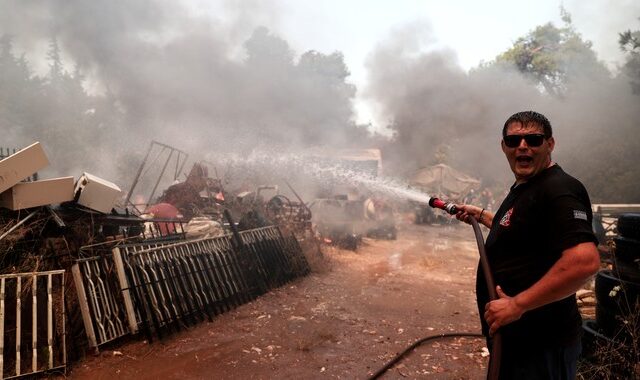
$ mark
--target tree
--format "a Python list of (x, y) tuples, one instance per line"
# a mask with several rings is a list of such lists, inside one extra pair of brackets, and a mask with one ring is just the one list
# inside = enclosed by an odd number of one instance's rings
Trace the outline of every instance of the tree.
[(297, 66), (299, 70), (308, 75), (315, 75), (324, 79), (331, 83), (344, 84), (345, 79), (350, 75), (350, 73), (344, 61), (343, 53), (335, 52), (328, 55), (312, 50), (310, 50), (301, 56)]
[(284, 40), (274, 35), (265, 27), (259, 27), (254, 30), (251, 36), (244, 44), (247, 54), (247, 63), (251, 65), (261, 65), (286, 67), (292, 65), (293, 59), (293, 53), (290, 49), (288, 43)]
[[(33, 75), (24, 56), (18, 57), (14, 56), (11, 36), (3, 35), (0, 39), (0, 127), (4, 131), (9, 131), (17, 133), (34, 133), (37, 128), (37, 111), (42, 102), (42, 81)], [(5, 144), (14, 145), (18, 142), (6, 141)], [(5, 135), (5, 139), (12, 139), (12, 137)]]
[(564, 22), (564, 27), (557, 27), (550, 23), (537, 27), (527, 35), (518, 39), (511, 48), (497, 57), (495, 63), (515, 65), (519, 71), (529, 76), (546, 92), (553, 95), (562, 95), (573, 79), (579, 76), (608, 75), (607, 69), (597, 58), (590, 41), (585, 41), (576, 31), (571, 23), (571, 19), (568, 13), (561, 8), (562, 18)]
[(356, 92), (355, 86), (345, 81), (350, 74), (341, 52), (325, 54), (313, 50), (303, 53), (296, 66), (299, 85), (299, 92), (302, 96), (297, 99), (299, 109), (304, 110), (307, 128), (303, 131), (303, 139), (311, 144), (326, 143), (337, 145), (364, 139), (360, 129), (356, 128), (351, 120), (353, 113), (351, 104)]
[(62, 79), (65, 74), (66, 74), (63, 69), (63, 65), (61, 60), (60, 49), (56, 36), (50, 39), (49, 50), (47, 56), (49, 60), (49, 67), (50, 69), (49, 74), (49, 78), (51, 82), (56, 82)]
[(627, 53), (627, 59), (623, 68), (624, 72), (630, 79), (630, 84), (634, 93), (636, 94), (640, 94), (640, 30), (634, 31), (628, 30), (619, 34), (619, 43), (621, 50)]
[[(355, 86), (345, 81), (350, 74), (340, 52), (325, 54), (313, 50), (303, 53), (297, 62), (294, 61), (294, 54), (286, 42), (263, 27), (255, 28), (251, 36), (244, 44), (247, 54), (243, 67), (242, 84), (238, 86), (243, 93), (239, 106), (242, 110), (238, 119), (240, 124), (244, 123), (247, 127), (239, 126), (236, 131), (246, 130), (258, 135), (261, 142), (269, 141), (278, 142), (285, 141), (302, 144), (303, 146), (329, 144), (338, 145), (362, 136), (362, 129), (355, 128), (353, 121), (352, 101), (355, 94)], [(255, 127), (259, 122), (260, 127), (257, 132)], [(359, 136), (354, 138), (350, 133)]]
[(104, 123), (99, 117), (109, 117), (104, 112), (99, 114), (96, 112), (101, 101), (89, 95), (83, 87), (84, 76), (78, 66), (71, 72), (65, 70), (65, 64), (62, 60), (61, 49), (55, 36), (51, 38), (47, 54), (50, 70), (42, 85), (42, 90), (44, 101), (38, 113), (38, 122), (41, 126), (41, 137), (50, 150), (51, 160), (56, 163), (55, 169), (62, 173), (67, 174), (82, 170), (89, 170), (86, 165), (94, 161), (89, 157), (95, 157), (100, 148), (118, 140), (113, 134), (107, 134), (104, 128), (99, 127)]

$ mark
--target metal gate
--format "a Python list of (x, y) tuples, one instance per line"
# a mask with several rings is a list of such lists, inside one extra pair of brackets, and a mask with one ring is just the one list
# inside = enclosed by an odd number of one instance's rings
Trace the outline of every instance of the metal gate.
[[(110, 250), (100, 255), (86, 258), (78, 259), (72, 267), (72, 272), (85, 330), (90, 347), (94, 349), (102, 345), (128, 334), (137, 332), (137, 322), (130, 323), (126, 307), (129, 303), (124, 302), (123, 298), (128, 290), (128, 284), (121, 284), (116, 272), (117, 268), (114, 254)], [(157, 247), (163, 244), (158, 243), (154, 244), (123, 245), (119, 249), (129, 252)]]

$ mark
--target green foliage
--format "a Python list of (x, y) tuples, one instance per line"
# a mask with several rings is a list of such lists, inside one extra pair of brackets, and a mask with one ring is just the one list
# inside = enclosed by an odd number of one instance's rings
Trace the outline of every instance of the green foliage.
[[(568, 141), (560, 140), (561, 148), (557, 154), (560, 164), (573, 175), (581, 179), (588, 189), (593, 203), (640, 203), (640, 168), (636, 164), (640, 159), (640, 138), (637, 132), (637, 124), (621, 114), (634, 115), (627, 108), (632, 102), (633, 95), (618, 84), (619, 80), (610, 74), (604, 65), (598, 60), (590, 42), (584, 40), (571, 24), (571, 16), (562, 8), (561, 15), (564, 25), (559, 28), (551, 23), (539, 26), (515, 42), (511, 48), (498, 56), (494, 62), (483, 65), (480, 70), (505, 65), (512, 66), (531, 80), (541, 92), (543, 99), (549, 96), (562, 98), (566, 115), (576, 112), (575, 118), (565, 116), (564, 124), (568, 121), (575, 123), (562, 126), (589, 131)], [(625, 70), (636, 93), (640, 90), (640, 52), (638, 32), (628, 31), (620, 34), (619, 46), (629, 54)], [(598, 107), (601, 120), (591, 120), (583, 115), (590, 111), (582, 109), (576, 105), (583, 102)], [(603, 92), (609, 94), (610, 102), (596, 101)], [(621, 115), (615, 114), (617, 108)]]
[(527, 35), (518, 39), (511, 48), (497, 57), (495, 63), (499, 65), (515, 65), (519, 71), (526, 74), (531, 78), (548, 93), (554, 95), (561, 95), (574, 78), (581, 75), (591, 75), (595, 74), (606, 75), (608, 70), (602, 63), (598, 61), (595, 53), (592, 48), (591, 42), (583, 40), (580, 34), (576, 32), (571, 23), (570, 17), (565, 11), (563, 15), (564, 27), (557, 27), (550, 23), (537, 27)]

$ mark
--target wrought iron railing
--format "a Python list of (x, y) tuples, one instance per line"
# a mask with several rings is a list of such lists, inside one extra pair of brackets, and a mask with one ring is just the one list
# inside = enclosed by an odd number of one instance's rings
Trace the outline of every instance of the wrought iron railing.
[(309, 267), (295, 236), (283, 236), (278, 227), (271, 226), (240, 232), (238, 242), (231, 235), (167, 244), (131, 244), (113, 247), (112, 254), (78, 260), (74, 266), (73, 270), (85, 327), (90, 346), (96, 349), (101, 345), (125, 335), (143, 332), (150, 341), (155, 337), (161, 338), (167, 334), (215, 316), (252, 300), (271, 289), (309, 273)]

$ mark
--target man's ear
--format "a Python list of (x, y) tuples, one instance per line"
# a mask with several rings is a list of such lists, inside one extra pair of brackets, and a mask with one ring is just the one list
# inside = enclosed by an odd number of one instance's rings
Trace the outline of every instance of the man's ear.
[(504, 154), (505, 153), (506, 155), (506, 148), (503, 138), (501, 141), (501, 148)]
[(551, 137), (546, 141), (548, 141), (549, 147), (550, 152), (552, 152), (555, 146), (555, 141), (553, 137)]

